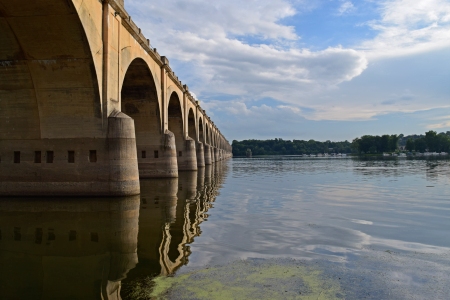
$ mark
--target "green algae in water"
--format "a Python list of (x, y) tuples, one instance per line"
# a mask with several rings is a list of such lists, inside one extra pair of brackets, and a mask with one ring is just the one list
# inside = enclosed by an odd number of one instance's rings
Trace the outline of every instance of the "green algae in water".
[(321, 299), (344, 299), (339, 283), (336, 279), (325, 277), (322, 271), (313, 265), (306, 265), (296, 261), (250, 260), (238, 261), (228, 265), (208, 268), (173, 277), (158, 277), (154, 279), (154, 287), (151, 295), (152, 299), (273, 299)]

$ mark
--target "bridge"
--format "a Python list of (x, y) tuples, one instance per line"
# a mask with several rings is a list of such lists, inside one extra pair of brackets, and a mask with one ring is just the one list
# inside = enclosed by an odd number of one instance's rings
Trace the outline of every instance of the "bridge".
[(123, 0), (35, 0), (0, 0), (0, 195), (119, 196), (140, 194), (139, 178), (166, 177), (178, 177), (178, 171), (194, 170), (231, 157), (231, 146), (214, 123), (191, 94), (187, 85), (183, 84), (171, 69), (168, 58), (159, 54), (125, 10)]

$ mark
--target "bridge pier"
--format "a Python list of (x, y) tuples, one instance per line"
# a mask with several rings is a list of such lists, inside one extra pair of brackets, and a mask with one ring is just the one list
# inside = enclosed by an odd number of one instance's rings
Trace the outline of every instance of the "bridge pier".
[(215, 162), (216, 162), (220, 161), (219, 156), (219, 152), (217, 148), (215, 146), (214, 148), (214, 152)]
[(205, 166), (210, 165), (214, 162), (212, 162), (211, 150), (211, 146), (204, 144), (204, 156)]
[(185, 141), (185, 145), (184, 150), (183, 152), (179, 152), (179, 154), (177, 158), (178, 160), (178, 170), (181, 171), (195, 171), (198, 169), (197, 164), (197, 160), (195, 142), (194, 140), (188, 137), (187, 137)]
[(138, 157), (139, 175), (140, 178), (173, 178), (178, 177), (178, 169), (176, 148), (174, 135), (171, 131), (167, 130), (161, 137), (158, 144), (154, 145), (138, 145), (137, 148)]
[(202, 142), (197, 142), (196, 152), (197, 158), (197, 165), (200, 169), (201, 168), (205, 166), (204, 151), (204, 147)]
[(17, 140), (0, 140), (0, 195), (21, 196), (41, 196), (45, 195), (58, 196), (112, 196), (133, 195), (140, 194), (139, 177), (136, 153), (136, 145), (133, 120), (121, 112), (114, 111), (108, 119), (108, 129), (106, 138), (84, 138)]
[(215, 163), (216, 162), (214, 148), (215, 147), (211, 146), (210, 147), (211, 163)]

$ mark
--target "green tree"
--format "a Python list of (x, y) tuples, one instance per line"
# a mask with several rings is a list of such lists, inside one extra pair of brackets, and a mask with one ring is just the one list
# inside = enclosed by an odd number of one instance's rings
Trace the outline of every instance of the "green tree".
[(412, 151), (415, 150), (415, 147), (413, 139), (412, 140), (411, 138), (407, 140), (406, 144), (406, 148), (408, 151)]
[(424, 137), (423, 137), (416, 139), (414, 142), (414, 146), (416, 151), (421, 152), (425, 152), (427, 147), (427, 145), (426, 141)]
[(426, 144), (430, 152), (438, 151), (439, 144), (438, 139), (437, 132), (431, 130), (425, 133), (425, 138)]

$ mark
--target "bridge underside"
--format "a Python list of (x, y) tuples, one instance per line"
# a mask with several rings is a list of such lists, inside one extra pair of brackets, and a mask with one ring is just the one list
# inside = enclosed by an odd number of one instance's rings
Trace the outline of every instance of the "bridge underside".
[[(203, 141), (196, 142), (195, 126), (190, 128), (190, 137), (184, 134), (182, 98), (170, 101), (168, 107), (160, 107), (155, 79), (143, 59), (134, 59), (126, 74), (122, 87), (120, 104), (116, 110), (107, 110), (102, 96), (103, 72), (101, 64), (103, 52), (101, 30), (86, 29), (74, 3), (86, 5), (83, 1), (53, 0), (28, 1), (24, 0), (0, 0), (0, 195), (52, 195), (117, 196), (139, 194), (139, 177), (178, 177), (178, 170), (196, 170), (199, 161), (201, 166), (221, 159), (218, 149), (214, 150)], [(99, 11), (92, 11), (92, 16), (102, 16), (100, 2), (91, 2)], [(169, 124), (165, 127), (162, 120), (164, 114), (168, 114)], [(92, 49), (92, 35), (99, 37), (94, 46), (99, 49)]]

